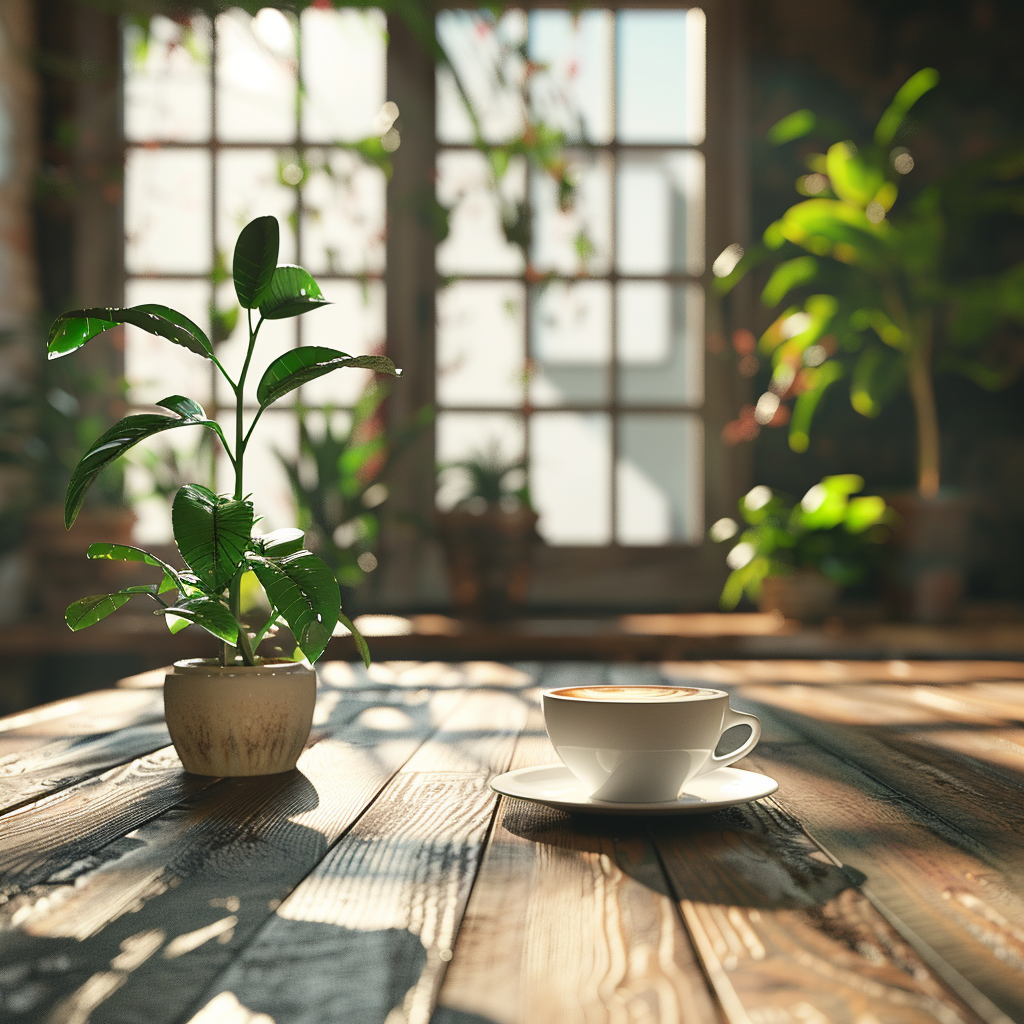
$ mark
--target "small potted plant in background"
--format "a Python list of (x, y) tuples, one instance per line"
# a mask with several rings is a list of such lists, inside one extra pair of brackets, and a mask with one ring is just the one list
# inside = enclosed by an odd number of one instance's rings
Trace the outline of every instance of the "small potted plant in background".
[[(964, 261), (962, 253), (985, 236), (982, 226), (998, 216), (1008, 225), (1019, 212), (1024, 150), (1019, 146), (975, 160), (900, 203), (901, 180), (915, 169), (913, 155), (896, 141), (915, 103), (938, 83), (938, 73), (926, 67), (902, 85), (877, 124), (872, 138), (856, 146), (835, 126), (802, 109), (774, 125), (768, 137), (777, 146), (816, 136), (832, 141), (825, 152), (811, 153), (796, 187), (802, 197), (765, 230), (762, 243), (746, 252), (732, 245), (715, 261), (716, 290), (725, 295), (755, 267), (767, 263), (773, 267), (760, 295), (763, 303), (778, 312), (759, 340), (760, 352), (771, 359), (771, 381), (755, 405), (725, 430), (754, 437), (759, 425), (788, 425), (790, 449), (799, 453), (807, 450), (813, 416), (825, 392), (841, 379), (849, 380), (849, 399), (855, 412), (871, 418), (900, 390), (909, 394), (916, 426), (916, 494), (891, 496), (902, 520), (893, 536), (903, 557), (893, 578), (903, 611), (915, 618), (937, 621), (951, 616), (963, 586), (970, 504), (963, 496), (940, 488), (940, 421), (933, 379), (937, 373), (957, 374), (988, 390), (1006, 387), (1021, 369), (1003, 334), (1024, 325), (1024, 261), (1000, 260), (988, 238), (983, 262)], [(1004, 250), (1017, 253), (1019, 237)]]
[(382, 479), (401, 457), (412, 441), (433, 422), (433, 406), (425, 406), (390, 436), (385, 432), (381, 408), (389, 393), (387, 382), (372, 380), (352, 409), (350, 422), (339, 428), (330, 410), (326, 411), (322, 427), (311, 425), (308, 414), (298, 407), (299, 445), (297, 458), (274, 452), (287, 474), (297, 506), (300, 526), (306, 531), (308, 545), (331, 566), (341, 587), (351, 590), (358, 587), (378, 563), (374, 553), (380, 530), (380, 508), (387, 501), (388, 489)]
[(531, 575), (533, 550), (539, 539), (536, 529), (538, 517), (530, 501), (526, 464), (522, 458), (510, 460), (503, 457), (498, 444), (493, 442), (469, 459), (441, 464), (437, 471), (447, 486), (455, 475), (462, 478), (461, 495), (450, 510), (436, 514), (437, 531), (445, 552), (453, 601), (458, 611), (472, 618), (490, 621), (507, 618), (515, 614), (525, 601)]
[[(361, 367), (396, 376), (401, 372), (382, 356), (352, 356), (339, 350), (312, 346), (293, 349), (269, 363), (255, 390), (257, 409), (246, 425), (244, 409), (245, 388), (263, 322), (297, 316), (326, 304), (319, 287), (306, 270), (296, 266), (278, 266), (279, 226), (274, 217), (260, 217), (243, 228), (234, 251), (233, 278), (239, 305), (246, 311), (249, 338), (245, 358), (235, 377), (222, 365), (205, 331), (181, 313), (156, 303), (121, 309), (92, 308), (63, 313), (50, 328), (49, 358), (66, 356), (109, 328), (128, 323), (183, 347), (212, 362), (236, 396), (233, 441), (196, 401), (174, 394), (156, 404), (163, 411), (129, 414), (96, 439), (76, 466), (65, 494), (65, 526), (72, 527), (94, 479), (136, 444), (170, 429), (195, 426), (213, 432), (234, 469), (234, 493), (224, 496), (196, 483), (180, 486), (172, 504), (172, 534), (185, 569), (125, 543), (93, 543), (87, 551), (89, 559), (142, 563), (156, 569), (158, 581), (77, 600), (67, 608), (66, 621), (73, 631), (95, 624), (139, 594), (154, 602), (172, 634), (195, 622), (221, 642), (220, 657), (178, 662), (167, 674), (164, 691), (167, 726), (186, 771), (225, 776), (273, 774), (293, 768), (310, 730), (315, 694), (314, 663), (322, 654), (339, 621), (351, 631), (365, 661), (370, 662), (366, 643), (341, 609), (339, 586), (329, 566), (305, 548), (300, 529), (282, 529), (263, 536), (253, 529), (258, 520), (244, 480), (245, 451), (264, 411), (300, 385), (340, 368)], [(251, 572), (265, 592), (269, 616), (251, 635), (241, 616), (242, 577)], [(282, 624), (292, 631), (301, 661), (259, 656), (261, 642)]]
[(788, 618), (817, 622), (833, 610), (842, 588), (861, 583), (878, 562), (878, 555), (895, 517), (882, 498), (877, 496), (850, 497), (863, 489), (864, 479), (851, 473), (822, 478), (797, 504), (760, 484), (739, 500), (740, 517), (749, 525), (741, 534), (737, 522), (724, 517), (710, 527), (709, 537), (718, 544), (737, 539), (726, 559), (731, 571), (719, 600), (723, 609), (733, 610), (744, 595), (758, 603), (760, 611), (778, 611)]

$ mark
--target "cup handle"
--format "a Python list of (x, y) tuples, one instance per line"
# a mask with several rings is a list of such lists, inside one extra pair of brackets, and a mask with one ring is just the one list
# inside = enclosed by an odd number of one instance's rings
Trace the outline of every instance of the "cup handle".
[(746, 725), (750, 727), (751, 733), (747, 740), (734, 750), (721, 756), (716, 756), (713, 751), (700, 775), (701, 774), (729, 765), (747, 755), (756, 745), (760, 738), (761, 732), (761, 726), (759, 720), (756, 716), (728, 708), (725, 713), (722, 730), (722, 734), (734, 725)]

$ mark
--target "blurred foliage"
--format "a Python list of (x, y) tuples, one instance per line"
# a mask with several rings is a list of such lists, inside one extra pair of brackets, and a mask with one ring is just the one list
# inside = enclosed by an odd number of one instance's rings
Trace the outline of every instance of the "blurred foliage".
[(467, 459), (439, 464), (436, 470), (440, 478), (447, 480), (456, 475), (455, 487), (460, 485), (461, 495), (454, 508), (480, 514), (496, 505), (505, 511), (514, 511), (520, 508), (532, 509), (528, 481), (527, 464), (524, 458), (507, 459), (503, 456), (498, 442), (494, 439), (490, 444)]
[(863, 489), (864, 479), (851, 473), (826, 477), (809, 489), (797, 503), (761, 484), (742, 497), (738, 504), (741, 517), (748, 525), (738, 537), (739, 525), (729, 518), (718, 520), (709, 530), (710, 539), (718, 543), (735, 542), (726, 559), (731, 571), (719, 602), (724, 610), (733, 610), (744, 595), (756, 602), (766, 576), (791, 575), (798, 569), (813, 568), (842, 588), (863, 582), (878, 562), (881, 546), (888, 537), (894, 513), (880, 496), (851, 497)]
[[(918, 446), (918, 486), (924, 495), (938, 489), (940, 452), (933, 374), (953, 371), (990, 390), (1008, 386), (1020, 372), (1024, 348), (1019, 344), (1024, 316), (1024, 260), (994, 260), (988, 266), (964, 265), (959, 256), (966, 240), (978, 235), (993, 217), (1017, 220), (1024, 215), (1024, 145), (1012, 145), (967, 162), (897, 206), (902, 179), (915, 169), (912, 151), (897, 142), (914, 104), (939, 81), (936, 71), (926, 68), (908, 79), (879, 119), (871, 139), (857, 145), (842, 137), (842, 127), (803, 109), (782, 119), (768, 133), (773, 144), (785, 145), (813, 137), (829, 145), (805, 154), (806, 172), (795, 183), (801, 199), (767, 227), (760, 245), (716, 262), (717, 290), (725, 295), (755, 267), (772, 266), (761, 292), (761, 302), (777, 311), (757, 346), (772, 365), (771, 381), (755, 412), (759, 425), (789, 425), (789, 447), (800, 453), (808, 448), (812, 418), (825, 391), (839, 379), (848, 379), (851, 405), (861, 416), (874, 417), (895, 394), (908, 388), (915, 408)], [(780, 402), (791, 402), (791, 415), (780, 415)]]
[[(388, 498), (388, 488), (380, 479), (399, 460), (416, 437), (433, 422), (433, 407), (425, 406), (390, 437), (385, 431), (382, 405), (390, 392), (390, 385), (372, 380), (351, 411), (351, 419), (342, 427), (346, 414), (330, 410), (314, 413), (300, 406), (296, 409), (299, 428), (299, 446), (297, 459), (275, 452), (288, 477), (298, 509), (298, 525), (306, 532), (308, 545), (332, 568), (341, 586), (352, 588), (357, 587), (376, 566), (374, 552), (380, 531), (381, 506)], [(322, 425), (312, 422), (322, 416)]]

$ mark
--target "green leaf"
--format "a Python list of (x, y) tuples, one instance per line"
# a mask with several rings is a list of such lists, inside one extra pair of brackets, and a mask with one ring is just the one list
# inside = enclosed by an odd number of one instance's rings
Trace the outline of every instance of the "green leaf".
[(803, 137), (813, 131), (817, 124), (817, 119), (814, 113), (806, 108), (794, 112), (784, 117), (769, 129), (768, 134), (769, 141), (774, 145), (780, 145)]
[(178, 414), (173, 416), (150, 413), (135, 414), (125, 417), (106, 431), (94, 442), (75, 468), (68, 485), (65, 498), (65, 526), (70, 529), (78, 515), (89, 487), (100, 472), (140, 441), (166, 430), (186, 426), (199, 425), (213, 430), (224, 440), (219, 424), (207, 418), (201, 406), (181, 396), (170, 396), (157, 404)]
[(366, 368), (396, 377), (402, 375), (390, 359), (382, 356), (353, 356), (340, 351), (324, 347), (308, 346), (290, 350), (273, 361), (265, 372), (257, 388), (257, 399), (261, 407), (266, 407), (301, 385), (340, 368)]
[(259, 309), (262, 318), (271, 320), (287, 318), (299, 315), (327, 304), (318, 285), (307, 271), (300, 267), (291, 265), (284, 265), (276, 268), (269, 285), (260, 298)]
[(180, 622), (193, 622), (228, 644), (238, 645), (238, 624), (234, 617), (224, 604), (212, 597), (203, 596), (181, 602), (164, 610), (164, 614), (168, 620), (168, 627), (173, 634), (185, 627)]
[(862, 533), (871, 527), (886, 521), (889, 512), (884, 499), (879, 496), (863, 496), (851, 499), (847, 511), (844, 526), (847, 531), (854, 534)]
[(806, 368), (805, 372), (811, 386), (798, 396), (794, 404), (789, 433), (789, 447), (796, 452), (805, 452), (809, 444), (809, 432), (812, 419), (818, 403), (829, 386), (843, 376), (843, 368), (836, 360), (829, 360), (815, 368)]
[(161, 568), (164, 574), (157, 592), (161, 594), (178, 588), (178, 574), (176, 570), (157, 557), (135, 546), (115, 543), (98, 542), (91, 544), (87, 551), (87, 558), (94, 560), (110, 560), (126, 562), (141, 562), (152, 566)]
[(926, 93), (939, 83), (939, 73), (933, 68), (924, 68), (914, 74), (900, 89), (880, 119), (874, 133), (874, 140), (880, 146), (889, 146), (912, 106)]
[(182, 557), (208, 590), (216, 593), (226, 587), (243, 561), (249, 543), (254, 517), (253, 506), (250, 501), (240, 501), (221, 496), (204, 487), (190, 484), (179, 488), (172, 506), (172, 523), (174, 538)]
[(303, 550), (279, 559), (272, 559), (250, 553), (248, 557), (250, 564), (271, 601), (288, 624), (301, 651), (312, 664), (322, 655), (339, 619), (340, 609), (340, 592), (337, 581), (329, 567), (311, 552)]
[(867, 162), (849, 142), (841, 142), (830, 146), (826, 156), (826, 167), (832, 189), (841, 200), (859, 207), (864, 208), (872, 201), (885, 182), (885, 177), (882, 169)]
[(275, 273), (279, 250), (279, 224), (274, 216), (264, 216), (251, 221), (241, 232), (235, 246), (232, 272), (236, 292), (240, 305), (249, 310), (260, 305)]
[(269, 557), (283, 557), (303, 549), (304, 541), (304, 532), (297, 528), (282, 528), (258, 538), (258, 544), (263, 554)]
[(165, 306), (153, 304), (126, 308), (93, 308), (69, 311), (58, 317), (51, 326), (48, 339), (48, 359), (59, 358), (80, 348), (94, 337), (113, 327), (127, 323), (186, 348), (195, 353), (207, 357), (212, 356), (212, 345), (203, 331), (184, 315)]
[(108, 616), (121, 607), (136, 594), (154, 594), (158, 591), (156, 585), (139, 585), (125, 588), (112, 594), (90, 596), (77, 601), (68, 606), (65, 615), (66, 624), (74, 631), (78, 631), (94, 624)]
[(364, 637), (345, 614), (339, 611), (338, 616), (338, 620), (348, 629), (352, 636), (359, 654), (368, 669), (371, 664), (371, 653)]
[(818, 271), (818, 263), (814, 256), (806, 255), (781, 263), (775, 267), (761, 294), (761, 300), (767, 307), (773, 307), (781, 303), (791, 290), (814, 279)]

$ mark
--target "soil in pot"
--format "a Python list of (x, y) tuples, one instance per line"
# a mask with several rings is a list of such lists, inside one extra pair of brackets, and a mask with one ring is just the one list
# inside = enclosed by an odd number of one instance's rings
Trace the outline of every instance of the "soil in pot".
[(166, 675), (164, 690), (165, 717), (170, 736), (185, 769), (195, 774), (227, 777), (275, 774), (293, 770), (309, 735), (316, 697), (316, 675), (307, 662), (273, 661), (254, 666), (238, 664), (223, 667), (214, 659), (193, 659), (177, 662)]

